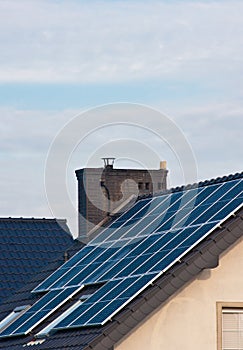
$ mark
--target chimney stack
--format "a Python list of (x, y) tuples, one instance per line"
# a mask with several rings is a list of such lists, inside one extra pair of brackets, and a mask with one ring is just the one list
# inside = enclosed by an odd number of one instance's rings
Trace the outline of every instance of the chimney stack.
[(111, 157), (102, 158), (104, 164), (104, 168), (87, 168), (76, 170), (76, 174), (78, 182), (78, 198), (79, 220), (79, 238), (87, 242), (89, 240), (89, 236), (88, 232), (95, 226), (99, 224), (131, 196), (147, 195), (162, 191), (167, 188), (167, 176), (166, 161), (160, 161), (160, 169), (118, 169), (114, 168), (114, 164), (115, 158)]

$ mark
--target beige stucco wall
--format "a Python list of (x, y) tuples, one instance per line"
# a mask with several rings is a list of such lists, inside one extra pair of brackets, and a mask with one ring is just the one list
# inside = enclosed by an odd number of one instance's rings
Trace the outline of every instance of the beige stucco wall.
[(145, 321), (121, 342), (115, 346), (115, 350), (149, 350), (217, 350), (217, 322), (216, 301), (235, 302), (243, 302), (243, 240), (240, 240), (220, 258), (219, 266), (216, 269), (203, 271), (196, 279), (185, 287), (173, 297), (156, 312)]

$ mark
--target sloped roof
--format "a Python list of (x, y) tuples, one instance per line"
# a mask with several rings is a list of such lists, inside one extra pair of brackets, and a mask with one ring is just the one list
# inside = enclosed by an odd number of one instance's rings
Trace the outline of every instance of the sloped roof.
[(39, 271), (51, 262), (58, 261), (60, 265), (64, 260), (64, 251), (72, 245), (73, 239), (66, 223), (66, 220), (48, 219), (22, 218), (0, 218), (0, 244), (1, 248), (0, 261), (0, 303), (24, 285)]
[[(185, 284), (192, 279), (205, 268), (213, 268), (217, 266), (220, 254), (233, 244), (243, 234), (242, 185), (243, 181), (240, 181), (240, 185), (233, 195), (238, 196), (241, 192), (241, 204), (236, 207), (227, 215), (206, 235), (196, 244), (192, 244), (185, 254), (170, 265), (168, 269), (160, 274), (134, 297), (106, 322), (102, 325), (98, 326), (87, 326), (61, 329), (45, 338), (36, 340), (35, 335), (54, 319), (67, 310), (70, 304), (78, 300), (82, 294), (89, 294), (91, 286), (88, 284), (76, 295), (73, 300), (59, 308), (57, 312), (46, 319), (25, 336), (6, 337), (0, 340), (0, 349), (9, 349), (14, 350), (21, 349), (25, 346), (34, 346), (34, 349), (59, 350), (63, 349), (81, 350), (95, 349), (98, 350), (111, 349), (113, 345), (123, 337), (142, 321), (147, 316)], [(14, 307), (25, 304), (31, 304), (41, 296), (36, 293), (28, 293), (38, 285), (41, 278), (37, 278), (24, 292), (4, 305), (4, 309), (0, 308), (0, 319), (12, 311)], [(205, 187), (238, 179), (243, 179), (243, 173), (201, 183), (198, 187)], [(179, 191), (188, 191), (192, 188), (190, 186), (170, 191), (175, 193)]]

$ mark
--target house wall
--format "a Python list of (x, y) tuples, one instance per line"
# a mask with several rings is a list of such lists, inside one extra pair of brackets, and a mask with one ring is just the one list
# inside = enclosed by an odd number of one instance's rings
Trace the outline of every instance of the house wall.
[(212, 270), (205, 270), (192, 282), (175, 295), (156, 312), (146, 320), (121, 342), (115, 346), (115, 350), (140, 349), (162, 350), (160, 349), (173, 350), (183, 349), (190, 350), (217, 350), (217, 317), (216, 302), (243, 302), (243, 279), (242, 275), (243, 267), (243, 241), (242, 239), (229, 250), (220, 258), (218, 267)]

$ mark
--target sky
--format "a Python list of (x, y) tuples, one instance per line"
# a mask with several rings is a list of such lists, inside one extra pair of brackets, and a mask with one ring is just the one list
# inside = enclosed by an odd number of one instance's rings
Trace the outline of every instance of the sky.
[[(76, 207), (76, 182), (74, 170), (87, 166), (102, 166), (101, 155), (117, 157), (117, 167), (129, 166), (158, 168), (160, 160), (166, 160), (169, 171), (168, 186), (174, 186), (187, 182), (183, 169), (183, 161), (175, 150), (178, 146), (175, 141), (168, 142), (168, 131), (160, 130), (160, 140), (154, 136), (159, 126), (151, 120), (150, 130), (146, 129), (145, 119), (149, 118), (149, 110), (156, 110), (170, 121), (170, 131), (176, 129), (184, 139), (188, 151), (193, 157), (193, 166), (196, 170), (195, 181), (242, 171), (243, 147), (242, 129), (243, 119), (243, 2), (234, 0), (207, 1), (167, 0), (135, 1), (29, 0), (0, 0), (0, 150), (0, 216), (46, 217), (61, 216), (52, 207), (46, 193), (46, 178), (48, 159), (55, 143), (63, 146), (59, 149), (65, 152), (65, 143), (62, 136), (75, 119), (80, 121), (80, 130), (70, 129), (69, 141), (73, 139), (72, 132), (80, 132), (80, 140), (72, 145), (65, 171), (68, 179), (66, 184), (72, 204)], [(92, 129), (92, 110), (108, 105), (111, 114), (117, 109), (118, 103), (128, 106), (141, 105), (147, 112), (137, 117), (139, 126), (130, 126), (126, 118), (120, 117), (124, 125), (107, 125), (104, 115), (99, 115), (99, 130)], [(76, 219), (68, 214), (67, 218), (73, 233), (76, 234)], [(81, 139), (82, 129), (87, 131), (86, 139)], [(61, 213), (65, 217), (65, 204)], [(125, 114), (130, 111), (121, 109)]]

